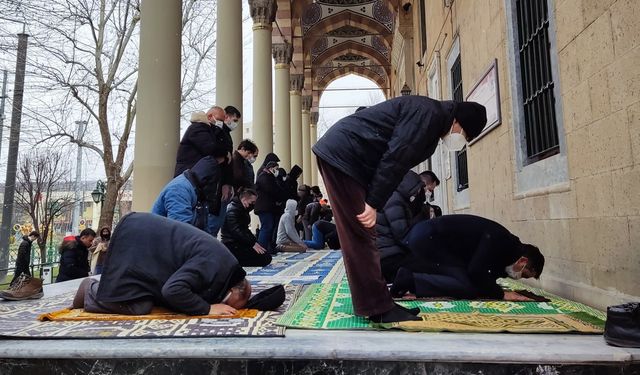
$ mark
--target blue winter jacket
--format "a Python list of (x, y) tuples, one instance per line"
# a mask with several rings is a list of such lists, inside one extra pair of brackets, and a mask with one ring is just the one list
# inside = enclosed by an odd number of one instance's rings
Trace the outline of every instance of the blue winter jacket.
[(152, 213), (182, 222), (198, 226), (199, 227), (204, 224), (206, 228), (206, 223), (196, 223), (197, 210), (199, 206), (198, 191), (201, 190), (201, 205), (205, 205), (205, 194), (212, 190), (206, 186), (215, 188), (220, 179), (220, 168), (215, 160), (210, 156), (202, 159), (191, 168), (176, 177), (165, 186), (156, 200), (152, 209)]

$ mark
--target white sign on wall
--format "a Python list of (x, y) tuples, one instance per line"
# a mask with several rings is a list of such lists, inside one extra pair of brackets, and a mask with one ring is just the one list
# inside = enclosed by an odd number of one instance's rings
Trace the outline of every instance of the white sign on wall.
[(466, 100), (476, 102), (485, 106), (487, 117), (487, 123), (480, 135), (474, 139), (471, 143), (472, 144), (482, 137), (494, 128), (501, 124), (501, 114), (500, 103), (499, 84), (497, 66), (497, 59), (495, 59), (479, 80), (472, 88), (467, 96)]

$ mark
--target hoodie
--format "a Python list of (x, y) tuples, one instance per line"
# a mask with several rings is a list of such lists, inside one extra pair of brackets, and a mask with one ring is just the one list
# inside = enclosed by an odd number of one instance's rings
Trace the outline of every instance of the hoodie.
[(295, 200), (290, 199), (287, 200), (284, 214), (281, 216), (278, 227), (276, 243), (277, 245), (281, 245), (289, 242), (293, 242), (306, 247), (295, 228), (295, 219), (296, 215), (297, 203)]
[(198, 161), (193, 167), (176, 177), (165, 186), (156, 200), (152, 209), (152, 213), (179, 221), (191, 224), (201, 229), (205, 228), (207, 223), (203, 223), (202, 213), (198, 215), (199, 210), (206, 206), (207, 196), (215, 193), (215, 188), (220, 178), (220, 169), (216, 161), (213, 157), (209, 156)]

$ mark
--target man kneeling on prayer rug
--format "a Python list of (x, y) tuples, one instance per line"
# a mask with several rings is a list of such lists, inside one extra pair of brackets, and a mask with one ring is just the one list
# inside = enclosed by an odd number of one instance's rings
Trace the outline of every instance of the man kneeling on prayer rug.
[(148, 315), (154, 306), (160, 306), (189, 315), (232, 315), (245, 306), (251, 295), (251, 287), (236, 259), (224, 245), (207, 233), (191, 225), (148, 213), (131, 213), (121, 219), (112, 237), (100, 281), (88, 278), (82, 282), (73, 301), (73, 308), (84, 308), (85, 312), (131, 315)]
[(413, 226), (405, 238), (405, 244), (411, 251), (404, 266), (398, 269), (391, 291), (393, 297), (403, 297), (407, 292), (419, 297), (450, 297), (460, 299), (493, 299), (519, 301), (528, 301), (528, 298), (511, 291), (505, 291), (495, 282), (499, 278), (508, 277), (512, 279), (531, 278), (539, 278), (544, 267), (545, 259), (538, 248), (530, 244), (525, 244), (501, 225), (488, 219), (472, 215), (447, 215), (436, 218), (422, 221)]

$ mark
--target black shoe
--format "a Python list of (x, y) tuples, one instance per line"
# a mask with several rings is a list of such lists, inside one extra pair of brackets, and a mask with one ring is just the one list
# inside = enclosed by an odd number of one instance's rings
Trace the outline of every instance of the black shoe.
[(605, 325), (604, 337), (606, 342), (610, 345), (624, 347), (640, 347), (640, 303), (628, 303), (620, 305), (607, 307), (607, 319)]
[(407, 292), (415, 293), (415, 284), (413, 274), (409, 269), (401, 267), (398, 270), (395, 277), (394, 282), (391, 287), (390, 290), (392, 297), (396, 298), (400, 298), (404, 296)]
[(408, 321), (418, 321), (423, 320), (410, 313), (403, 308), (398, 305), (394, 305), (394, 307), (390, 310), (384, 313), (368, 317), (373, 323), (388, 323)]

